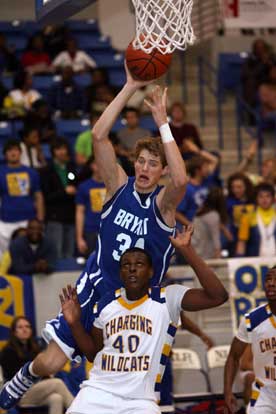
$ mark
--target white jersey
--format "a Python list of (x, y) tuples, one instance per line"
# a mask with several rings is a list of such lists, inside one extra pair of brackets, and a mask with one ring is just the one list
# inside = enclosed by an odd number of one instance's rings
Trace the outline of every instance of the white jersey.
[(276, 316), (272, 314), (269, 305), (265, 304), (254, 309), (243, 318), (240, 324), (237, 336), (239, 340), (252, 344), (254, 371), (261, 388), (264, 385), (272, 387), (276, 390)]
[(136, 301), (127, 301), (124, 289), (120, 289), (115, 292), (107, 294), (95, 307), (96, 316), (94, 326), (103, 330), (104, 348), (97, 354), (88, 380), (83, 383), (82, 387), (91, 386), (127, 398), (158, 400), (161, 380), (171, 349), (179, 320), (182, 299), (188, 288), (180, 285), (173, 285), (166, 288), (154, 287), (142, 298)]

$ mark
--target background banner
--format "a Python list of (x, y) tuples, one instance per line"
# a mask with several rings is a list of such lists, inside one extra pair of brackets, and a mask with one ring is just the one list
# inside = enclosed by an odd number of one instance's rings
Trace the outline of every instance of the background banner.
[(225, 25), (228, 28), (265, 28), (269, 27), (271, 28), (275, 27), (276, 15), (276, 0), (222, 0), (223, 13), (224, 17)]
[(271, 267), (276, 265), (276, 258), (243, 258), (239, 259), (229, 259), (228, 262), (230, 290), (229, 292), (230, 296), (231, 312), (233, 332), (235, 334), (239, 325), (241, 317), (246, 313), (267, 301), (264, 294), (263, 285), (264, 279), (268, 269)]
[(3, 347), (9, 335), (9, 329), (14, 317), (23, 315), (27, 316), (35, 328), (34, 296), (33, 298), (33, 282), (31, 276), (16, 276), (8, 275), (2, 276), (1, 274), (0, 279), (0, 349)]

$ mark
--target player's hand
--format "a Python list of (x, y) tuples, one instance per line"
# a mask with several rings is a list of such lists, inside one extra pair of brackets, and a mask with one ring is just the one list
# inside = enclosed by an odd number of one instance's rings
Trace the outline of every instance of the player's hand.
[(175, 238), (171, 236), (169, 237), (172, 244), (176, 249), (180, 249), (185, 247), (190, 246), (192, 235), (194, 230), (193, 225), (189, 224), (191, 225), (185, 226), (183, 226), (182, 230), (177, 230)]
[(129, 86), (130, 86), (135, 89), (138, 89), (148, 85), (154, 82), (154, 80), (147, 81), (143, 81), (133, 78), (127, 66), (126, 62), (125, 60), (124, 64), (126, 75), (127, 80), (126, 84)]
[(68, 286), (62, 290), (62, 294), (59, 295), (60, 300), (63, 314), (65, 319), (69, 325), (73, 325), (75, 323), (80, 321), (81, 314), (81, 310), (80, 305), (78, 299), (76, 288), (74, 288), (70, 285), (66, 285)]
[(230, 393), (226, 393), (224, 397), (225, 397), (225, 403), (229, 411), (229, 414), (236, 413), (238, 408), (237, 401), (235, 397), (231, 391)]
[(167, 115), (167, 109), (166, 111), (167, 103), (167, 92), (168, 88), (164, 88), (163, 92), (162, 89), (158, 84), (149, 95), (149, 99), (145, 99), (144, 102), (146, 105), (151, 111), (156, 124), (159, 128), (164, 124), (168, 122)]
[(87, 253), (88, 249), (88, 247), (86, 241), (82, 238), (78, 240), (77, 241), (77, 246), (80, 253), (85, 254)]

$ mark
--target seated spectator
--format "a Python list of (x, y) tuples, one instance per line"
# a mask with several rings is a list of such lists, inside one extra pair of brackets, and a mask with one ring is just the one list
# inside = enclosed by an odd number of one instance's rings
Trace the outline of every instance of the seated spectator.
[(83, 90), (77, 86), (74, 80), (72, 67), (67, 66), (62, 69), (62, 78), (60, 82), (52, 86), (49, 92), (49, 104), (52, 111), (55, 112), (55, 117), (72, 118), (80, 117), (83, 113), (85, 109), (85, 100)]
[(14, 89), (10, 91), (4, 101), (4, 107), (7, 113), (10, 118), (21, 117), (25, 116), (27, 112), (31, 109), (32, 104), (37, 100), (41, 98), (40, 93), (32, 88), (32, 75), (25, 71), (21, 71), (15, 75), (14, 82)]
[(183, 156), (187, 153), (191, 152), (190, 146), (186, 146), (191, 142), (194, 145), (197, 151), (203, 150), (203, 145), (201, 141), (199, 133), (195, 125), (186, 122), (186, 118), (187, 116), (185, 107), (180, 102), (176, 102), (172, 104), (170, 111), (170, 116), (171, 118), (170, 125), (172, 133), (181, 152)]
[(243, 89), (243, 96), (248, 105), (252, 107), (255, 107), (257, 103), (257, 94), (259, 86), (267, 79), (271, 66), (273, 66), (275, 59), (271, 51), (271, 47), (264, 40), (260, 39), (256, 39), (252, 46), (252, 51), (248, 58), (245, 61), (242, 67), (241, 82)]
[(126, 126), (119, 130), (117, 134), (118, 139), (122, 150), (123, 155), (131, 157), (135, 148), (136, 143), (139, 139), (152, 136), (151, 132), (139, 126), (140, 114), (138, 110), (134, 108), (126, 108), (124, 115), (126, 123)]
[[(4, 380), (9, 381), (20, 368), (27, 362), (33, 359), (40, 352), (42, 348), (38, 341), (34, 338), (31, 322), (24, 316), (18, 316), (12, 322), (10, 330), (10, 336), (8, 342), (1, 352), (0, 361), (3, 371)], [(73, 400), (73, 396), (68, 390), (64, 383), (59, 378), (49, 378), (36, 383), (33, 387), (29, 389), (19, 402), (19, 407), (40, 406), (47, 405), (49, 409), (49, 414), (64, 414), (64, 408), (68, 408)]]
[(264, 183), (257, 186), (256, 191), (256, 208), (252, 211), (242, 215), (239, 227), (237, 249), (237, 256), (253, 256), (272, 257), (276, 255), (276, 211), (274, 206), (275, 198), (275, 192), (273, 187), (269, 184)]
[[(7, 274), (11, 266), (11, 256), (9, 248), (8, 250), (4, 251), (4, 252), (0, 260), (0, 274), (3, 275)], [(27, 232), (27, 229), (25, 228), (18, 228), (13, 232), (11, 236), (10, 243), (11, 243), (15, 240), (20, 237), (26, 236)]]
[(67, 41), (71, 36), (70, 32), (67, 26), (63, 25), (46, 25), (42, 30), (43, 37), (46, 51), (49, 55), (52, 61), (61, 51), (65, 50)]
[(68, 66), (72, 67), (74, 73), (80, 73), (85, 72), (92, 68), (96, 68), (96, 63), (87, 53), (83, 51), (78, 49), (77, 44), (75, 39), (71, 38), (66, 41), (66, 50), (59, 53), (53, 61), (53, 65), (57, 70), (61, 70)]
[(248, 344), (240, 360), (240, 370), (239, 375), (244, 387), (243, 392), (243, 396), (244, 402), (246, 406), (249, 404), (252, 392), (252, 384), (253, 384), (255, 380), (255, 376), (253, 364), (253, 356), (251, 346), (251, 344)]
[(37, 128), (33, 126), (33, 127), (29, 126), (24, 129), (22, 136), (22, 141), (20, 145), (21, 149), (21, 158), (20, 160), (22, 165), (29, 167), (36, 168), (40, 168), (46, 165), (46, 161), (41, 148), (39, 132)]
[(203, 204), (198, 210), (194, 219), (194, 233), (192, 239), (192, 243), (198, 255), (204, 259), (221, 258), (221, 239), (220, 241), (221, 226), (227, 224), (227, 214), (225, 198), (221, 189), (214, 187), (209, 190), (209, 192)]
[(76, 173), (73, 165), (70, 161), (70, 150), (67, 141), (58, 137), (51, 147), (52, 161), (48, 166), (41, 170), (41, 182), (42, 190), (44, 195), (46, 211), (46, 234), (48, 237), (57, 248), (58, 259), (73, 257), (75, 243), (75, 205), (76, 183)]
[(31, 275), (37, 273), (43, 273), (47, 274), (53, 272), (57, 259), (57, 251), (54, 243), (44, 236), (43, 231), (43, 225), (36, 219), (28, 221), (27, 232), (26, 236), (20, 237), (11, 242), (10, 248), (11, 264), (9, 271), (12, 274), (24, 274)]
[(43, 197), (40, 188), (40, 182), (38, 173), (33, 169), (22, 165), (20, 161), (21, 155), (21, 150), (20, 143), (15, 140), (9, 140), (5, 142), (3, 150), (6, 164), (0, 168), (0, 195), (1, 199), (0, 214), (0, 255), (6, 250), (9, 244), (10, 238), (13, 231), (20, 227), (26, 227), (29, 220), (36, 218), (39, 220), (44, 220), (44, 210)]
[(40, 139), (41, 143), (50, 143), (56, 136), (56, 130), (55, 125), (52, 119), (47, 102), (42, 99), (39, 99), (33, 103), (31, 110), (28, 113), (24, 121), (27, 128), (31, 126), (35, 128), (39, 131)]
[(6, 39), (4, 34), (0, 32), (0, 73), (4, 72), (8, 73), (12, 73), (15, 72), (19, 70), (19, 63), (16, 57), (14, 52), (10, 50), (6, 43)]
[(229, 250), (231, 256), (235, 256), (236, 245), (238, 238), (238, 230), (240, 225), (240, 221), (243, 214), (254, 210), (254, 193), (253, 186), (249, 178), (245, 175), (241, 173), (233, 173), (228, 179), (227, 188), (228, 186), (228, 194), (226, 198), (227, 209), (227, 213), (229, 218), (229, 229), (231, 233), (233, 241), (227, 246)]
[(271, 67), (267, 81), (261, 84), (259, 88), (259, 95), (261, 107), (261, 114), (265, 117), (269, 116), (270, 115), (276, 115), (276, 64), (272, 67)]
[(99, 168), (96, 163), (93, 157), (91, 157), (88, 162), (92, 173), (91, 178), (83, 182), (79, 185), (76, 197), (76, 234), (77, 246), (80, 253), (87, 256), (94, 250), (95, 250), (101, 217), (101, 213), (105, 198), (106, 193), (106, 189), (101, 177)]
[(92, 83), (87, 87), (85, 91), (86, 95), (86, 105), (87, 103), (86, 112), (97, 112), (102, 113), (109, 103), (113, 100), (115, 96), (113, 88), (110, 85), (107, 71), (103, 68), (97, 68), (90, 71), (92, 79)]
[(75, 144), (75, 161), (78, 166), (81, 167), (85, 165), (90, 157), (93, 155), (93, 145), (92, 128), (98, 118), (99, 118), (100, 114), (92, 112), (90, 115), (90, 126), (87, 130), (83, 132), (78, 135)]
[(177, 209), (176, 215), (176, 219), (180, 224), (185, 225), (191, 224), (189, 223), (193, 221), (198, 209), (202, 206), (207, 196), (209, 189), (213, 184), (212, 179), (212, 175), (217, 165), (218, 160), (214, 156), (212, 162), (210, 159), (203, 156), (196, 156), (189, 161), (188, 166), (188, 172), (190, 176), (187, 186), (185, 195), (183, 199), (179, 205)]
[(48, 73), (53, 71), (50, 58), (44, 47), (44, 43), (43, 36), (39, 33), (37, 33), (31, 37), (25, 51), (22, 56), (21, 61), (23, 68), (33, 75), (38, 74), (43, 74)]

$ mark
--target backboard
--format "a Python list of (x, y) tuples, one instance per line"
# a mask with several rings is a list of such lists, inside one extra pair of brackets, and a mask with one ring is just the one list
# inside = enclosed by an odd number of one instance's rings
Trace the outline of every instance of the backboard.
[(36, 16), (38, 21), (44, 24), (55, 24), (62, 23), (66, 19), (75, 14), (95, 1), (96, 0), (36, 0)]

